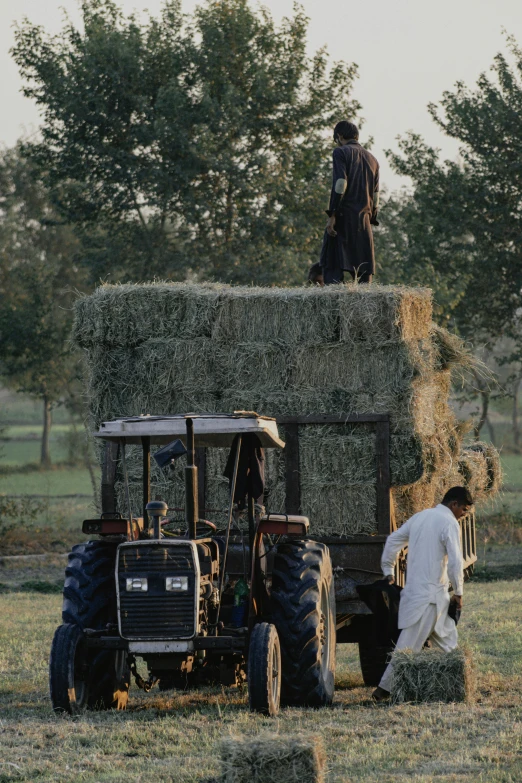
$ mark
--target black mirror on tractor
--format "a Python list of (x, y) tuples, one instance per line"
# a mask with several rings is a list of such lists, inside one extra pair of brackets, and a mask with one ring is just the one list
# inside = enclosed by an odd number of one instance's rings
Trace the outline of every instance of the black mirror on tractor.
[(154, 458), (159, 467), (163, 468), (171, 464), (175, 460), (188, 453), (181, 440), (177, 439), (158, 450), (154, 453)]

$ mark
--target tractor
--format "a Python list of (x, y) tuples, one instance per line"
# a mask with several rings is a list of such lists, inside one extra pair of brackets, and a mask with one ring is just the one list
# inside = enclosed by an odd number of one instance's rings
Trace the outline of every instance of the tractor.
[[(255, 499), (247, 494), (248, 533), (231, 536), (236, 491), (247, 448), (284, 448), (274, 419), (247, 413), (229, 415), (145, 416), (104, 423), (96, 436), (120, 445), (129, 514), (110, 511), (83, 523), (83, 532), (100, 538), (75, 546), (69, 556), (64, 587), (63, 622), (55, 632), (50, 657), (50, 688), (53, 710), (74, 713), (84, 709), (126, 708), (131, 677), (147, 692), (156, 682), (160, 688), (185, 688), (203, 681), (242, 685), (247, 679), (250, 709), (275, 716), (281, 704), (320, 706), (330, 705), (334, 694), (335, 662), (335, 601), (332, 565), (327, 545), (308, 539), (309, 521), (304, 516), (256, 512)], [(212, 522), (201, 518), (198, 510), (199, 486), (196, 453), (211, 447), (231, 447), (233, 465), (227, 528), (219, 531)], [(150, 445), (164, 446), (154, 456), (165, 464), (185, 455), (185, 529), (177, 534), (167, 533), (168, 507), (162, 500), (150, 500)], [(125, 447), (140, 442), (143, 453), (143, 517), (132, 516)], [(144, 659), (149, 675), (146, 680), (137, 673), (136, 658)]]

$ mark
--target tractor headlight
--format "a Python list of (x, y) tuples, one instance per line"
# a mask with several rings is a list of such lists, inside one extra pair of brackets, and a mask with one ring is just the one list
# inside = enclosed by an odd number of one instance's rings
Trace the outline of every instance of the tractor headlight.
[(126, 578), (126, 590), (135, 592), (148, 591), (148, 582), (147, 578)]
[(188, 576), (178, 576), (176, 577), (166, 577), (166, 581), (165, 586), (166, 591), (188, 591)]

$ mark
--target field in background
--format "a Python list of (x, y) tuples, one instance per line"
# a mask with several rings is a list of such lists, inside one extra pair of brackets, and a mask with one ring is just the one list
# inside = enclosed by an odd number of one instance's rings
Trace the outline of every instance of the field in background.
[[(15, 555), (51, 552), (66, 552), (83, 537), (80, 531), (82, 519), (95, 515), (93, 477), (85, 465), (82, 451), (83, 425), (81, 421), (72, 419), (68, 411), (58, 407), (53, 413), (53, 424), (50, 443), (52, 466), (46, 470), (40, 469), (41, 407), (29, 398), (0, 389), (0, 555)], [(94, 478), (97, 494), (99, 491), (99, 471), (95, 467)]]

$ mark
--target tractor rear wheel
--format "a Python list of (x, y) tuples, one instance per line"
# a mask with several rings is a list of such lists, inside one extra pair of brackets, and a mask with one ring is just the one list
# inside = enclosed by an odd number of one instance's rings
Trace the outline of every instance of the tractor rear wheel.
[(320, 707), (332, 704), (335, 684), (335, 650), (336, 644), (334, 583), (330, 555), (326, 545), (313, 541), (286, 541), (277, 547), (272, 576), (272, 618), (280, 637), (282, 653), (282, 702), (286, 705)]
[[(104, 630), (108, 624), (115, 624), (117, 620), (115, 570), (117, 543), (100, 540), (96, 540), (74, 546), (69, 556), (65, 574), (64, 594), (62, 618), (64, 624), (76, 626), (81, 632), (85, 629)], [(95, 710), (115, 708), (120, 710), (126, 708), (130, 683), (130, 670), (125, 652), (120, 650), (100, 650), (91, 650), (86, 654), (85, 665), (87, 669), (85, 676), (86, 697), (85, 706)]]
[(251, 711), (259, 712), (273, 717), (279, 713), (281, 686), (281, 650), (277, 631), (274, 625), (264, 622), (254, 626), (250, 639), (248, 659), (248, 681), (249, 703)]
[(65, 571), (64, 596), (61, 621), (77, 625), (81, 628), (104, 629), (108, 623), (116, 622), (116, 599), (115, 568), (117, 543), (100, 540), (95, 540), (73, 546)]

